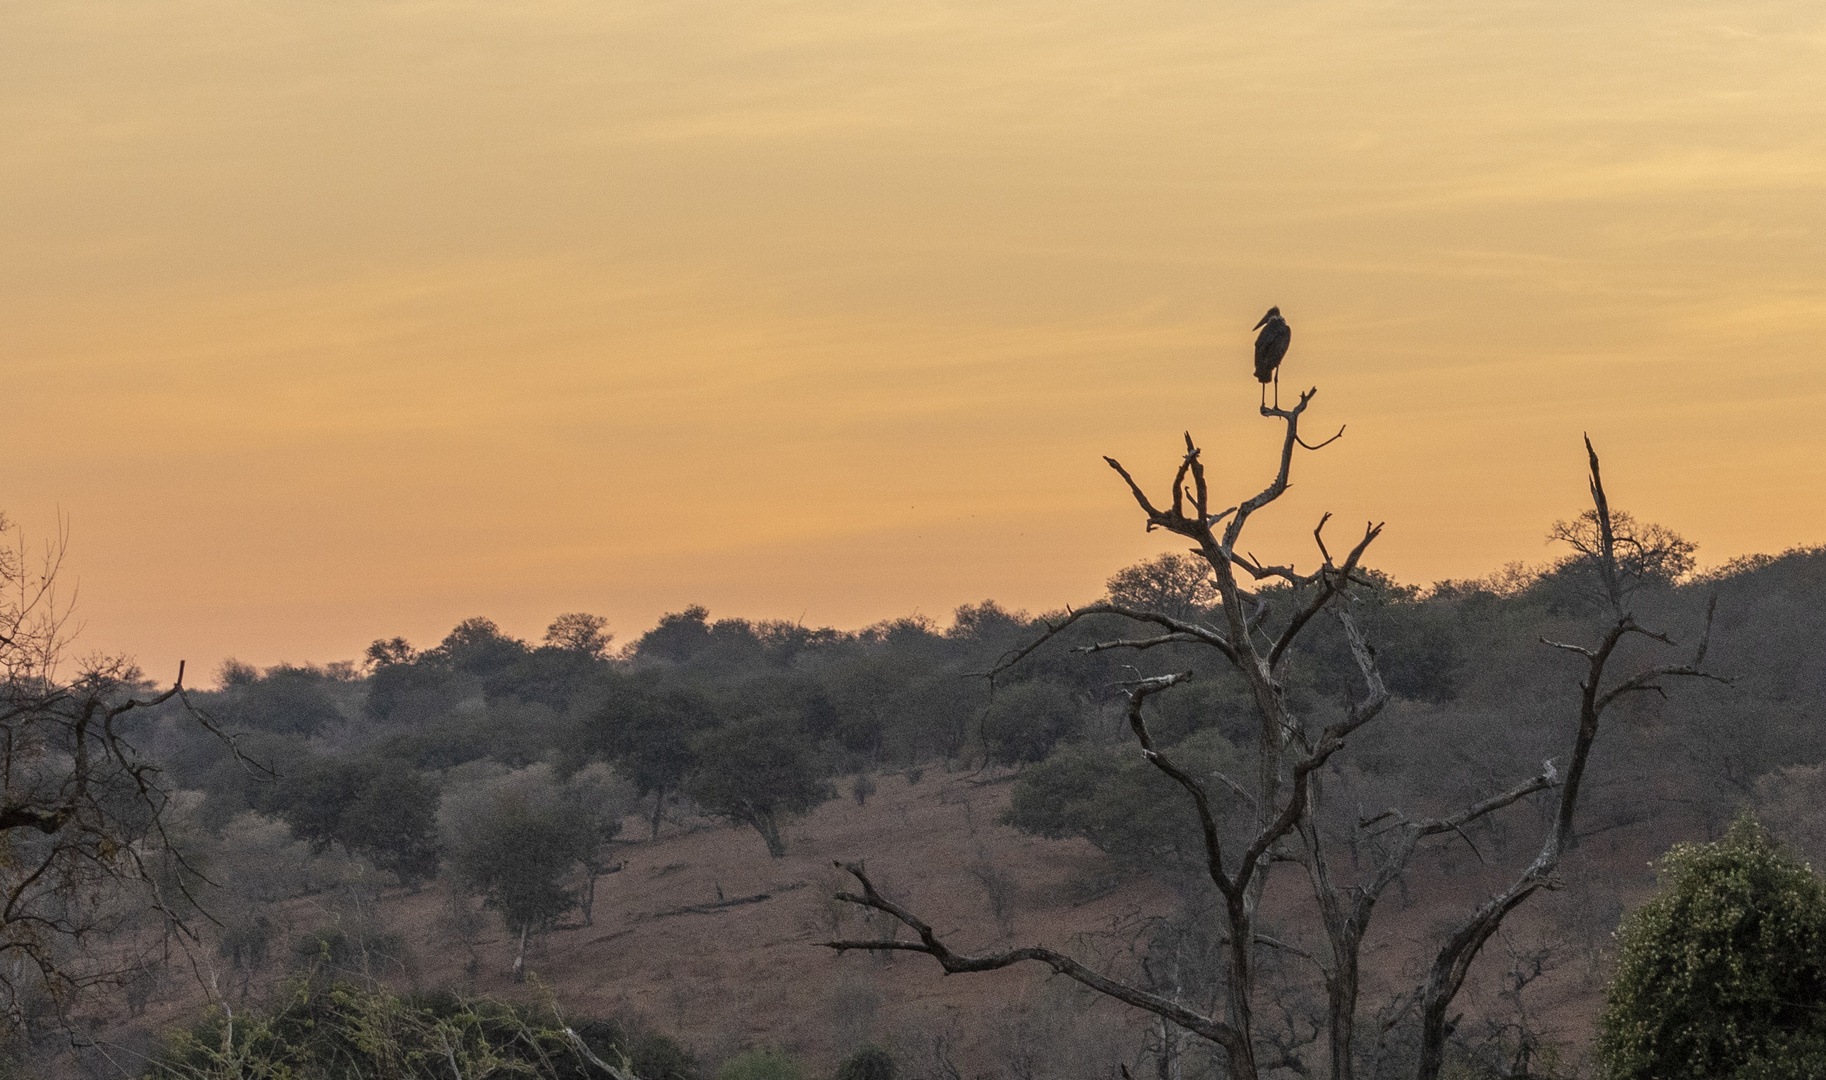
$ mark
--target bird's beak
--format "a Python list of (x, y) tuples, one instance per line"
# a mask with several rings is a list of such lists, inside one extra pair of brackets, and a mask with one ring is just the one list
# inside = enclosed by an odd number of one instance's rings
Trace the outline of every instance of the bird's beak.
[(1264, 315), (1262, 319), (1250, 329), (1255, 330), (1259, 330), (1269, 321), (1270, 315)]

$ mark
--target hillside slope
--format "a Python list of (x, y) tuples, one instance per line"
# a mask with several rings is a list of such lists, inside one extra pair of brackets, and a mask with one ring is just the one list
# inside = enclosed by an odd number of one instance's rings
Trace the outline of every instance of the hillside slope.
[[(832, 860), (864, 859), (879, 887), (926, 918), (956, 949), (974, 951), (1045, 942), (1133, 973), (1136, 947), (1151, 918), (1172, 916), (1183, 902), (1163, 881), (1113, 878), (1106, 858), (1083, 841), (1034, 839), (997, 823), (1011, 786), (971, 774), (927, 772), (918, 783), (886, 775), (865, 807), (847, 798), (829, 803), (788, 828), (789, 854), (773, 860), (755, 832), (706, 824), (621, 847), (624, 869), (599, 881), (592, 926), (573, 923), (538, 940), (528, 955), (529, 983), (516, 986), (509, 975), (515, 948), (491, 915), (472, 951), (450, 928), (449, 897), (440, 883), (415, 894), (393, 889), (382, 895), (375, 921), (406, 939), (405, 966), (384, 973), (390, 983), (469, 990), (513, 1000), (550, 993), (569, 1016), (620, 1015), (676, 1036), (711, 1066), (750, 1046), (778, 1047), (825, 1071), (866, 1041), (892, 1047), (915, 1077), (1115, 1076), (1118, 1064), (1152, 1068), (1146, 1020), (1032, 964), (987, 974), (947, 977), (924, 956), (838, 955), (818, 944), (834, 937), (873, 937), (886, 928), (831, 895), (849, 884)], [(1661, 841), (1619, 830), (1585, 845), (1568, 864), (1569, 888), (1530, 904), (1486, 953), (1462, 1003), (1475, 1036), (1484, 1017), (1503, 1024), (1521, 1017), (1547, 1040), (1582, 1056), (1604, 969), (1608, 925), (1618, 883), (1632, 902), (1650, 886), (1643, 869)], [(1415, 875), (1385, 903), (1369, 950), (1368, 1005), (1415, 981), (1422, 942), (1465, 911), (1502, 873), (1466, 857), (1446, 860), (1450, 875)], [(1305, 910), (1304, 877), (1283, 869), (1265, 907), (1278, 934), (1317, 948), (1311, 929), (1276, 913)], [(204, 1003), (196, 981), (178, 980), (134, 1027), (182, 1022)], [(1311, 1037), (1303, 1015), (1321, 1002), (1290, 997), (1263, 1010), (1294, 1040)], [(292, 932), (348, 916), (324, 900), (300, 900), (288, 906)], [(626, 835), (643, 836), (643, 824), (630, 819)]]

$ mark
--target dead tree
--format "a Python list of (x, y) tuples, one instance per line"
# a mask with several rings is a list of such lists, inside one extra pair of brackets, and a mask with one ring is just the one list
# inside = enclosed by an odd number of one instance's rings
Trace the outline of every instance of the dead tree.
[[(38, 1001), (60, 1008), (86, 987), (124, 982), (144, 971), (147, 960), (119, 941), (102, 957), (86, 947), (147, 912), (179, 941), (195, 941), (189, 922), (197, 910), (188, 888), (202, 879), (183, 860), (166, 835), (170, 796), (157, 766), (140, 754), (128, 736), (136, 714), (174, 700), (188, 708), (181, 663), (175, 683), (161, 693), (148, 693), (136, 667), (121, 659), (90, 660), (70, 679), (58, 670), (69, 643), (68, 608), (59, 605), (55, 585), (65, 544), (61, 534), (35, 561), (21, 540), (0, 546), (0, 999), (16, 1029), (24, 1027)], [(192, 709), (195, 720), (230, 743), (205, 715)]]
[[(1074, 624), (1091, 617), (1120, 617), (1145, 631), (1080, 647), (1084, 653), (1183, 644), (1211, 648), (1247, 683), (1256, 715), (1257, 772), (1250, 786), (1216, 776), (1252, 809), (1242, 840), (1229, 844), (1204, 784), (1155, 746), (1143, 714), (1146, 700), (1187, 680), (1189, 671), (1138, 678), (1122, 686), (1129, 724), (1144, 758), (1186, 791), (1203, 837), (1205, 870), (1220, 896), (1227, 971), (1219, 1015), (1209, 1015), (1098, 971), (1057, 950), (1035, 946), (976, 956), (957, 954), (911, 911), (879, 893), (861, 864), (840, 864), (862, 887), (837, 898), (884, 912), (915, 932), (918, 941), (848, 940), (825, 943), (835, 950), (907, 951), (931, 954), (948, 973), (987, 971), (1031, 961), (1211, 1041), (1222, 1049), (1232, 1078), (1253, 1080), (1268, 1069), (1294, 1065), (1286, 1050), (1257, 1030), (1254, 1011), (1266, 994), (1258, 976), (1260, 949), (1276, 949), (1300, 956), (1318, 968), (1326, 991), (1329, 1074), (1336, 1080), (1353, 1076), (1360, 950), (1379, 896), (1401, 876), (1421, 839), (1463, 830), (1464, 825), (1559, 785), (1561, 809), (1543, 854), (1511, 887), (1489, 902), (1443, 946), (1420, 1000), (1423, 1044), (1419, 1075), (1435, 1080), (1450, 1027), (1445, 1018), (1480, 947), (1525, 896), (1546, 886), (1565, 842), (1600, 713), (1620, 695), (1655, 688), (1659, 676), (1697, 675), (1704, 651), (1693, 664), (1652, 668), (1605, 691), (1598, 690), (1616, 643), (1629, 634), (1645, 634), (1621, 608), (1621, 594), (1612, 588), (1616, 620), (1597, 649), (1580, 650), (1590, 663), (1579, 731), (1564, 782), (1550, 761), (1539, 774), (1446, 817), (1413, 820), (1394, 810), (1358, 824), (1392, 840), (1367, 880), (1341, 885), (1318, 820), (1321, 770), (1358, 730), (1381, 714), (1389, 697), (1371, 647), (1351, 614), (1352, 591), (1371, 585), (1358, 566), (1382, 527), (1372, 522), (1341, 561), (1334, 559), (1322, 536), (1328, 513), (1313, 531), (1320, 563), (1309, 574), (1259, 560), (1240, 545), (1248, 521), (1286, 492), (1295, 448), (1318, 449), (1338, 437), (1310, 446), (1299, 435), (1299, 422), (1317, 392), (1309, 389), (1291, 409), (1264, 408), (1261, 414), (1284, 423), (1277, 473), (1265, 489), (1236, 505), (1213, 513), (1202, 454), (1188, 433), (1167, 508), (1159, 508), (1120, 463), (1107, 457), (1145, 515), (1147, 526), (1187, 538), (1213, 573), (1221, 624), (1106, 602), (1069, 611), (987, 673), (992, 679)], [(1294, 712), (1279, 676), (1299, 635), (1326, 611), (1339, 622), (1362, 684), (1361, 694), (1335, 721), (1321, 726)], [(1329, 947), (1318, 956), (1259, 932), (1257, 911), (1273, 867), (1282, 861), (1303, 863)], [(1268, 599), (1245, 587), (1244, 580), (1284, 585), (1292, 604), (1283, 624), (1271, 628)], [(1592, 492), (1606, 537), (1610, 519), (1592, 454)]]
[[(1447, 1014), (1477, 955), (1507, 915), (1537, 891), (1559, 887), (1553, 875), (1571, 841), (1581, 785), (1604, 713), (1616, 701), (1638, 692), (1665, 695), (1662, 678), (1701, 678), (1728, 684), (1732, 678), (1708, 672), (1704, 667), (1717, 597), (1709, 600), (1704, 626), (1691, 662), (1650, 666), (1607, 685), (1607, 670), (1623, 642), (1636, 636), (1668, 647), (1676, 644), (1667, 634), (1641, 627), (1627, 606), (1628, 591), (1619, 572), (1618, 543), (1601, 477), (1599, 459), (1588, 438), (1589, 484), (1599, 531), (1598, 569), (1607, 603), (1606, 622), (1595, 644), (1588, 646), (1542, 639), (1544, 644), (1579, 657), (1583, 665), (1578, 724), (1556, 811), (1536, 858), (1508, 886), (1481, 904), (1448, 938), (1438, 950), (1422, 992), (1420, 1080), (1437, 1080), (1443, 1067), (1445, 1047), (1453, 1025)], [(1550, 762), (1545, 776), (1551, 783), (1553, 770)]]
[[(1077, 622), (1093, 616), (1119, 616), (1148, 629), (1146, 636), (1110, 639), (1087, 647), (1092, 652), (1121, 648), (1141, 651), (1176, 642), (1213, 648), (1248, 683), (1258, 717), (1258, 770), (1249, 799), (1254, 818), (1245, 840), (1230, 851), (1204, 785), (1155, 746), (1142, 711), (1146, 700), (1187, 680), (1189, 671), (1138, 679), (1124, 686), (1128, 720), (1145, 758), (1188, 792), (1201, 829), (1207, 874), (1221, 897), (1228, 965), (1222, 1016), (1201, 1014), (1175, 1001), (1092, 970), (1066, 954), (1043, 947), (1020, 948), (988, 956), (963, 956), (948, 948), (919, 917), (878, 893), (861, 865), (846, 865), (863, 892), (839, 894), (841, 899), (883, 911), (915, 931), (919, 941), (835, 941), (831, 948), (926, 952), (950, 972), (993, 970), (1032, 959), (1106, 995), (1154, 1014), (1220, 1046), (1236, 1080), (1255, 1080), (1260, 1071), (1254, 1016), (1258, 948), (1292, 947), (1257, 932), (1258, 907), (1274, 862), (1294, 857), (1284, 844), (1310, 816), (1311, 776), (1344, 747), (1347, 737), (1380, 714), (1389, 697), (1367, 648), (1362, 648), (1347, 609), (1333, 603), (1362, 580), (1357, 566), (1382, 527), (1371, 523), (1341, 562), (1334, 560), (1321, 537), (1325, 518), (1314, 532), (1322, 562), (1310, 573), (1261, 562), (1239, 545), (1249, 520), (1287, 491), (1295, 448), (1317, 449), (1301, 440), (1298, 424), (1317, 393), (1309, 389), (1291, 409), (1263, 408), (1263, 414), (1284, 424), (1278, 470), (1264, 490), (1232, 507), (1213, 512), (1202, 454), (1188, 433), (1167, 508), (1159, 509), (1119, 462), (1107, 458), (1146, 515), (1147, 526), (1187, 538), (1215, 574), (1222, 626), (1107, 602), (1082, 607), (1047, 625), (1042, 635), (998, 664), (992, 679)], [(1314, 733), (1292, 709), (1278, 674), (1300, 632), (1329, 607), (1350, 630), (1354, 654), (1364, 675), (1365, 691), (1342, 718)], [(1269, 604), (1239, 581), (1238, 569), (1253, 582), (1283, 582), (1292, 588), (1297, 604), (1278, 634), (1265, 633)]]

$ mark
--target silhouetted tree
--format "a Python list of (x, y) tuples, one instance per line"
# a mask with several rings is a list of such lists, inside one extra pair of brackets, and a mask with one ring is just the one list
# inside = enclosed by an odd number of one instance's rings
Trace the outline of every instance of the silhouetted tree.
[(418, 657), (418, 653), (404, 637), (397, 636), (391, 639), (377, 639), (369, 645), (365, 652), (365, 660), (371, 667), (380, 668), (395, 665), (413, 663)]
[(1119, 571), (1106, 582), (1111, 602), (1135, 608), (1158, 611), (1176, 618), (1189, 619), (1201, 617), (1218, 599), (1218, 593), (1208, 565), (1193, 556), (1181, 553), (1167, 553)]
[[(1697, 546), (1667, 527), (1655, 523), (1639, 524), (1628, 511), (1616, 510), (1609, 515), (1608, 529), (1595, 510), (1588, 510), (1570, 521), (1556, 521), (1548, 533), (1548, 541), (1566, 544), (1574, 550), (1555, 563), (1539, 582), (1556, 602), (1566, 605), (1604, 610), (1612, 588), (1627, 602), (1640, 588), (1669, 587), (1688, 576), (1694, 569)], [(1614, 555), (1608, 573), (1602, 554), (1608, 544)]]
[(614, 634), (605, 632), (607, 621), (605, 617), (584, 613), (566, 613), (560, 615), (548, 626), (543, 639), (545, 645), (555, 648), (584, 655), (593, 659), (604, 657)]
[(982, 731), (985, 753), (989, 760), (1002, 764), (1019, 764), (1043, 760), (1061, 742), (1076, 733), (1080, 724), (1080, 706), (1068, 689), (1047, 681), (1033, 680), (1015, 684), (997, 692), (983, 716)]
[(708, 623), (708, 609), (699, 605), (692, 605), (683, 611), (663, 615), (656, 626), (647, 632), (635, 643), (633, 651), (636, 658), (643, 660), (658, 660), (678, 664), (689, 660), (710, 645), (710, 629)]
[(261, 677), (248, 677), (248, 669), (231, 668), (232, 660), (224, 669), (225, 690), (213, 704), (223, 721), (235, 727), (246, 727), (279, 734), (292, 734), (308, 737), (342, 721), (344, 717), (324, 688), (326, 680), (322, 672), (286, 665), (271, 668)]
[(459, 622), (435, 649), (429, 650), (420, 660), (449, 667), (453, 670), (476, 676), (486, 683), (524, 658), (528, 650), (524, 642), (503, 633), (493, 621), (481, 616)]

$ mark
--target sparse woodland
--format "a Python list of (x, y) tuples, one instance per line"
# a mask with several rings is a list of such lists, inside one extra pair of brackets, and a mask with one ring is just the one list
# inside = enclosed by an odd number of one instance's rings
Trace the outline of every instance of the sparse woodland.
[[(376, 641), (358, 662), (261, 670), (228, 661), (211, 691), (152, 687), (125, 665), (65, 673), (55, 607), (30, 587), (54, 576), (8, 555), (8, 764), (5, 817), (7, 1053), (25, 1075), (326, 1076), (965, 1077), (1480, 1077), (1593, 1075), (1596, 1004), (1618, 958), (1611, 933), (1654, 886), (1643, 863), (1678, 842), (1717, 840), (1745, 808), (1803, 858), (1826, 857), (1826, 549), (1750, 558), (1702, 573), (1677, 530), (1628, 515), (1629, 477), (1606, 474), (1595, 449), (1540, 562), (1475, 580), (1404, 585), (1373, 569), (1380, 525), (1316, 521), (1310, 551), (1252, 554), (1247, 533), (1298, 473), (1315, 395), (1262, 413), (1283, 435), (1277, 460), (1212, 462), (1193, 431), (1164, 464), (1109, 463), (1137, 522), (1172, 539), (1162, 556), (1112, 573), (1105, 596), (1038, 616), (981, 602), (941, 624), (913, 616), (854, 631), (716, 617), (692, 606), (623, 642), (596, 616), (565, 613), (534, 643), (474, 617), (425, 649), (399, 638)], [(721, 925), (664, 972), (711, 964), (741, 918), (848, 1001), (799, 1053), (783, 1035), (704, 1028), (713, 1001), (650, 993), (627, 1014), (579, 1014), (560, 952), (601, 949), (590, 993), (631, 976), (644, 926)], [(973, 979), (1023, 997), (999, 1044), (954, 1022), (899, 1021), (860, 1006), (904, 987), (969, 996)], [(668, 860), (708, 836), (781, 873), (766, 888), (740, 885), (731, 869)], [(714, 993), (756, 1002), (814, 990), (757, 966)], [(836, 849), (835, 822), (876, 827), (880, 847)], [(953, 824), (936, 836), (911, 816), (942, 811)], [(782, 922), (787, 903), (815, 913), (805, 925)], [(917, 840), (940, 864), (900, 858)]]

